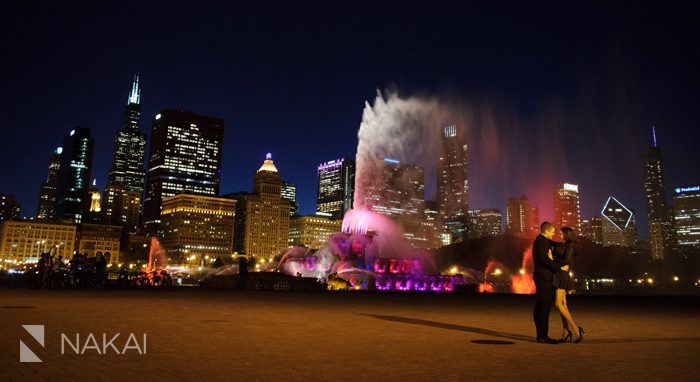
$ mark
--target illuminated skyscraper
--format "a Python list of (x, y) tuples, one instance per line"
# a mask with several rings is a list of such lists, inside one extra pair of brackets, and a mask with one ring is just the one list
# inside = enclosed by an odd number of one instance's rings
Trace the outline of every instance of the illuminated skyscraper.
[(673, 246), (673, 227), (671, 211), (667, 203), (666, 195), (664, 187), (664, 180), (661, 151), (657, 146), (655, 128), (653, 128), (653, 146), (648, 149), (644, 157), (645, 163), (645, 178), (644, 183), (649, 230), (649, 234), (651, 254), (654, 259), (662, 259), (670, 254)]
[(467, 148), (466, 135), (463, 129), (458, 129), (455, 124), (442, 127), (440, 156), (438, 165), (437, 182), (440, 222), (442, 229), (451, 232), (453, 239), (463, 235), (469, 225), (468, 204), (468, 185)]
[(138, 192), (129, 190), (126, 186), (118, 184), (111, 184), (106, 187), (102, 199), (103, 224), (122, 226), (128, 232), (135, 232), (139, 221), (139, 215), (141, 206), (142, 194)]
[(581, 230), (580, 235), (587, 238), (591, 241), (597, 244), (602, 244), (602, 216), (596, 215), (591, 217), (590, 221), (588, 220), (583, 220), (581, 223)]
[(65, 137), (62, 145), (63, 149), (61, 156), (56, 194), (55, 217), (59, 219), (70, 219), (79, 224), (89, 211), (91, 201), (89, 192), (94, 140), (91, 136), (91, 132), (89, 128), (76, 127)]
[(531, 204), (524, 194), (521, 198), (510, 198), (507, 203), (506, 220), (506, 232), (511, 235), (519, 237), (528, 238), (535, 236), (539, 231), (540, 226), (538, 209)]
[(21, 206), (19, 202), (17, 202), (13, 195), (5, 194), (0, 194), (0, 221), (11, 220), (19, 218), (21, 213)]
[(129, 232), (134, 232), (137, 226), (144, 189), (145, 173), (144, 168), (146, 141), (146, 137), (140, 130), (140, 96), (139, 77), (137, 73), (134, 79), (125, 110), (124, 121), (122, 127), (117, 133), (115, 138), (112, 165), (109, 171), (108, 180), (103, 197), (103, 221), (107, 224), (123, 226)]
[(601, 212), (602, 218), (602, 242), (603, 246), (611, 246), (615, 245), (620, 246), (631, 247), (636, 244), (636, 220), (634, 212), (626, 207), (611, 195), (607, 200)]
[(90, 207), (88, 213), (88, 217), (87, 222), (94, 223), (102, 223), (102, 207), (101, 198), (102, 196), (96, 184), (96, 179), (94, 179), (92, 185), (89, 190), (90, 200)]
[(439, 217), (438, 202), (435, 200), (426, 200), (424, 210), (424, 223), (430, 236), (431, 247), (437, 248), (441, 246), (448, 245), (452, 242), (450, 234), (443, 231), (438, 225)]
[(130, 191), (137, 192), (142, 194), (144, 189), (144, 176), (145, 178), (144, 166), (146, 147), (146, 137), (140, 130), (140, 99), (139, 76), (136, 74), (133, 81), (132, 88), (125, 111), (124, 121), (121, 129), (117, 132), (114, 143), (114, 150), (112, 160), (112, 164), (108, 176), (108, 185), (123, 185)]
[(58, 222), (38, 221), (26, 219), (0, 222), (0, 253), (2, 260), (13, 261), (36, 262), (40, 259), (41, 253), (45, 253), (55, 247), (55, 257), (62, 256), (64, 260), (70, 260), (74, 252), (76, 240), (76, 224), (69, 222)]
[(335, 219), (342, 219), (345, 213), (353, 207), (355, 179), (355, 161), (350, 158), (343, 158), (319, 164), (317, 169), (318, 179), (317, 206), (316, 210), (317, 214)]
[(52, 153), (50, 163), (48, 169), (48, 174), (46, 180), (41, 184), (37, 215), (37, 219), (52, 219), (55, 214), (55, 203), (56, 191), (58, 180), (58, 175), (60, 164), (60, 157), (62, 150), (60, 146), (54, 151)]
[(328, 238), (333, 234), (340, 232), (342, 227), (342, 220), (338, 219), (333, 219), (322, 216), (296, 216), (291, 218), (289, 236), (289, 246), (293, 246), (302, 245), (314, 249), (318, 249), (325, 244)]
[(673, 198), (674, 206), (675, 233), (678, 246), (684, 252), (688, 249), (700, 250), (700, 186), (690, 186), (688, 187), (677, 187)]
[(162, 199), (168, 197), (183, 193), (208, 196), (216, 196), (219, 192), (221, 162), (224, 127), (224, 120), (200, 115), (182, 110), (165, 109), (155, 116), (152, 127), (146, 188), (144, 203), (143, 224), (147, 231), (153, 234), (157, 231), (160, 220)]
[(385, 158), (383, 162), (383, 182), (379, 182), (377, 187), (371, 186), (366, 191), (365, 202), (365, 206), (369, 206), (375, 212), (391, 217), (399, 217), (422, 216), (424, 211), (424, 179), (423, 168), (418, 166), (407, 164), (401, 164), (398, 160)]
[(296, 191), (297, 187), (293, 184), (285, 181), (281, 181), (281, 192), (282, 198), (290, 202), (291, 205), (290, 216), (297, 216), (299, 212), (299, 204), (296, 199)]
[(233, 251), (235, 208), (236, 201), (229, 198), (224, 198), (181, 194), (164, 199), (161, 214), (161, 243), (172, 258), (179, 263), (195, 264), (208, 263), (207, 256), (212, 261), (217, 257), (222, 257), (231, 255)]
[(433, 228), (433, 224), (426, 221), (424, 213), (425, 208), (424, 191), (424, 173), (422, 167), (408, 164), (402, 164), (397, 160), (386, 157), (381, 164), (383, 177), (382, 181), (373, 180), (370, 185), (366, 186), (363, 204), (375, 212), (389, 217), (400, 225), (402, 229), (404, 238), (410, 241), (414, 247), (423, 248), (430, 248), (435, 246)]
[(89, 211), (94, 213), (98, 213), (101, 212), (101, 194), (96, 184), (96, 179), (94, 179), (92, 185), (89, 190), (91, 198), (91, 202)]
[(591, 239), (594, 243), (602, 245), (603, 243), (603, 217), (599, 215), (591, 216), (591, 222), (590, 220), (591, 228)]
[(581, 230), (580, 208), (578, 186), (573, 184), (565, 183), (556, 188), (554, 195), (554, 224), (556, 228), (568, 227), (573, 228), (576, 234), (580, 234)]
[(277, 254), (288, 247), (290, 222), (290, 210), (291, 206), (288, 200), (282, 198), (280, 176), (269, 152), (262, 165), (253, 176), (253, 193), (235, 193), (224, 196), (237, 200), (234, 244), (234, 251), (259, 258), (268, 258)]
[(471, 228), (470, 227), (469, 237), (474, 238), (491, 237), (500, 235), (502, 230), (502, 212), (498, 209), (478, 209), (469, 211)]

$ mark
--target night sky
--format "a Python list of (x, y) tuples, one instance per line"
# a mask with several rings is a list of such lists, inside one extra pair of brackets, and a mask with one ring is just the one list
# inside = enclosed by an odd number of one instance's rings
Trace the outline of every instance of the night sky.
[[(642, 154), (651, 141), (651, 126), (656, 124), (658, 141), (664, 155), (667, 187), (700, 183), (697, 161), (700, 91), (700, 21), (689, 5), (588, 2), (480, 2), (485, 4), (450, 4), (433, 1), (414, 7), (398, 1), (379, 6), (373, 2), (245, 2), (241, 4), (194, 2), (184, 4), (122, 1), (99, 5), (12, 1), (0, 6), (3, 21), (0, 25), (3, 46), (0, 136), (0, 159), (4, 172), (0, 180), (0, 193), (12, 193), (22, 202), (24, 216), (35, 215), (40, 183), (45, 178), (50, 154), (74, 125), (91, 128), (96, 141), (92, 175), (103, 189), (111, 159), (115, 131), (120, 128), (134, 72), (141, 73), (142, 130), (149, 136), (152, 119), (161, 108), (178, 108), (223, 118), (226, 122), (221, 193), (252, 189), (252, 174), (270, 151), (283, 179), (296, 183), (302, 214), (315, 211), (317, 163), (355, 154), (364, 101), (373, 101), (377, 92), (392, 89), (403, 95), (433, 96), (484, 105), (494, 114), (501, 144), (510, 150), (507, 163), (488, 174), (479, 145), (470, 143), (471, 206), (505, 208), (506, 198), (526, 193), (539, 204), (544, 218), (551, 217), (551, 182), (571, 181), (580, 185), (583, 218), (599, 212), (607, 195), (613, 194), (640, 214), (640, 237), (646, 237)], [(553, 168), (541, 164), (542, 152), (532, 164), (531, 143), (524, 136), (546, 140), (551, 130)], [(533, 174), (551, 171), (544, 182), (526, 171), (540, 166)]]

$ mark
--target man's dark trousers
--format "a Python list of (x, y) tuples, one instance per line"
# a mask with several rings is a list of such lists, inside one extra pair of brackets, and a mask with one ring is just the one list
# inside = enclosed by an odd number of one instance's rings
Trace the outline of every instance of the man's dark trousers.
[(554, 289), (552, 280), (535, 279), (536, 293), (536, 301), (533, 313), (533, 316), (536, 328), (537, 338), (543, 338), (548, 336), (548, 331), (549, 317), (555, 298)]

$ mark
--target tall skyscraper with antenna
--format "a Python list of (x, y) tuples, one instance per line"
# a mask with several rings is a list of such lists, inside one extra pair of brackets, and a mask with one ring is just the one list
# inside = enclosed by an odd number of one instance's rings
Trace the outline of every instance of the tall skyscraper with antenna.
[(131, 91), (129, 95), (122, 127), (117, 133), (115, 139), (112, 163), (108, 176), (108, 184), (118, 184), (123, 185), (129, 190), (134, 192), (143, 193), (145, 172), (144, 168), (146, 144), (146, 137), (140, 130), (140, 99), (139, 76), (137, 73), (134, 77)]
[(135, 74), (125, 111), (122, 127), (115, 136), (113, 157), (104, 194), (102, 211), (105, 223), (115, 225), (123, 225), (129, 231), (135, 230), (137, 226), (144, 187), (145, 169), (144, 169), (146, 145), (146, 137), (140, 130), (140, 96), (139, 75)]
[(39, 219), (52, 219), (54, 216), (56, 191), (58, 180), (58, 175), (60, 164), (60, 158), (63, 148), (59, 147), (52, 152), (51, 159), (48, 169), (48, 175), (45, 181), (41, 183), (40, 194), (38, 206), (37, 217)]
[(648, 149), (644, 157), (644, 172), (645, 174), (644, 183), (649, 230), (649, 239), (652, 258), (660, 260), (669, 255), (673, 245), (673, 226), (671, 210), (667, 202), (664, 185), (663, 166), (661, 153), (660, 149), (657, 145), (655, 126), (652, 127), (653, 146)]

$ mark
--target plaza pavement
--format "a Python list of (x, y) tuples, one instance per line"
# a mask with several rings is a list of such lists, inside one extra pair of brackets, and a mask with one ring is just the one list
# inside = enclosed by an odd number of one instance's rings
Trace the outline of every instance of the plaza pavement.
[[(150, 290), (104, 291), (37, 291), (0, 287), (0, 381), (222, 381), (467, 381), (559, 379), (589, 381), (700, 380), (700, 297), (613, 297), (573, 296), (569, 304), (575, 317), (588, 335), (581, 344), (546, 345), (535, 343), (531, 312), (533, 296), (405, 294), (349, 292), (260, 292), (182, 288), (169, 291)], [(144, 331), (147, 336), (146, 355), (131, 348), (121, 355), (109, 350), (105, 355), (89, 348), (80, 356), (68, 347), (61, 355), (61, 332), (73, 339), (79, 333), (83, 342), (92, 332), (102, 348), (102, 332), (109, 338), (120, 332), (116, 346), (121, 348), (130, 332), (135, 334), (140, 347)], [(44, 362), (38, 363), (19, 363), (20, 339)], [(44, 348), (21, 326), (32, 324), (45, 326)], [(559, 317), (552, 311), (550, 336), (558, 338), (561, 328)]]

